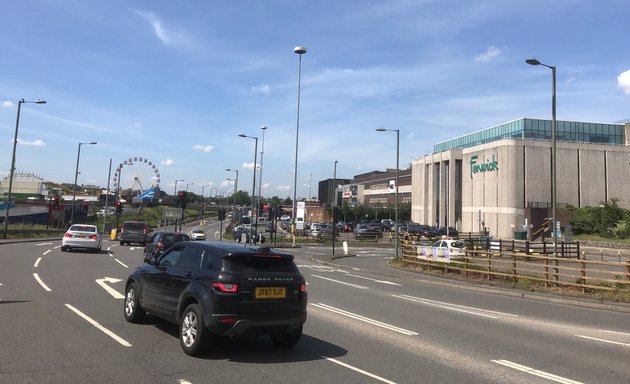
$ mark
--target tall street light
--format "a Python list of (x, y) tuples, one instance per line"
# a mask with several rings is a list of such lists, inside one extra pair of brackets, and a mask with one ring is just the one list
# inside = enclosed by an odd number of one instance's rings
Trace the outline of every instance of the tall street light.
[(189, 185), (195, 185), (195, 184), (194, 182), (190, 182), (186, 184), (186, 191), (187, 193), (189, 189)]
[(240, 172), (236, 169), (226, 169), (226, 171), (230, 172), (232, 171), (236, 173), (234, 185), (233, 205), (233, 220), (236, 224), (237, 220), (236, 207), (237, 206), (236, 201), (237, 192), (238, 186), (238, 172)]
[(335, 224), (335, 216), (334, 216), (336, 204), (336, 170), (338, 161), (336, 159), (334, 162), (334, 171), (333, 175), (332, 194), (331, 216), (332, 226), (331, 230), (332, 232), (332, 254), (334, 257), (335, 253), (335, 229), (336, 231)]
[(258, 205), (260, 211), (260, 209), (262, 196), (261, 192), (262, 184), (263, 160), (264, 152), (264, 143), (265, 133), (267, 129), (267, 126), (261, 126), (260, 128), (262, 131), (262, 137), (261, 150), (260, 152), (261, 156), (261, 160), (259, 173), (258, 188)]
[(309, 176), (309, 194), (308, 199), (311, 199), (312, 197), (311, 189), (312, 183), (312, 173), (310, 173)]
[(296, 133), (295, 156), (294, 179), (293, 195), (292, 220), (293, 223), (292, 228), (292, 241), (294, 247), (295, 245), (296, 216), (297, 210), (296, 212), (297, 204), (296, 206), (297, 193), (298, 161), (298, 154), (299, 132), (300, 110), (300, 101), (301, 79), (301, 71), (302, 55), (306, 53), (307, 49), (304, 47), (299, 46), (294, 48), (294, 53), (298, 54), (299, 58), (298, 80), (297, 99), (297, 114)]
[(182, 179), (177, 179), (176, 181), (175, 179), (174, 195), (176, 198), (177, 196), (177, 185), (178, 181), (185, 181)]
[(553, 243), (554, 257), (557, 257), (557, 250), (558, 234), (556, 210), (557, 200), (557, 154), (556, 147), (557, 135), (556, 112), (556, 67), (544, 64), (535, 58), (526, 59), (526, 63), (535, 66), (540, 65), (548, 68), (552, 70), (552, 165), (551, 169), (552, 177), (552, 192), (551, 196), (552, 204), (552, 217)]
[(18, 104), (16, 122), (13, 145), (11, 166), (10, 170), (8, 194), (5, 204), (4, 236), (5, 240), (7, 237), (8, 226), (9, 212), (9, 208), (11, 201), (12, 186), (15, 167), (16, 149), (18, 134), (20, 115), (21, 108), (21, 104), (28, 103), (44, 104), (47, 102), (44, 100), (38, 99), (34, 101), (27, 101), (22, 98), (18, 101)]
[(82, 145), (94, 145), (98, 143), (94, 141), (91, 142), (84, 142), (78, 143), (78, 148), (76, 166), (74, 184), (73, 193), (72, 208), (70, 222), (72, 224), (74, 224), (75, 200), (76, 202), (76, 191), (78, 187), (77, 182), (79, 171), (79, 164), (81, 148)]
[(395, 260), (399, 260), (399, 217), (398, 213), (399, 209), (399, 137), (400, 129), (385, 129), (382, 127), (376, 129), (376, 131), (383, 132), (388, 131), (392, 132), (396, 132), (396, 175), (395, 198), (395, 256)]
[(253, 171), (252, 199), (251, 201), (252, 205), (251, 209), (252, 211), (252, 215), (256, 214), (255, 224), (254, 222), (250, 231), (249, 242), (251, 246), (253, 238), (256, 234), (257, 227), (258, 223), (258, 216), (257, 212), (254, 212), (255, 208), (254, 198), (255, 194), (256, 178), (256, 173), (257, 151), (258, 137), (250, 136), (243, 134), (239, 134), (239, 137), (255, 139), (255, 145)]

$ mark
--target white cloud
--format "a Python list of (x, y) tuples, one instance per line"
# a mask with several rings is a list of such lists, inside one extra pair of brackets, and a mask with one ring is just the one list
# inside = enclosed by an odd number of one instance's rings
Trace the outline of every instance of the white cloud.
[(172, 31), (165, 29), (159, 16), (155, 15), (153, 12), (141, 11), (140, 10), (135, 12), (147, 21), (151, 26), (155, 34), (158, 38), (164, 45), (169, 46), (176, 44), (182, 43), (183, 37), (182, 35)]
[(41, 147), (46, 146), (45, 142), (43, 140), (39, 139), (32, 141), (26, 141), (18, 139), (18, 141), (17, 139), (18, 144), (23, 145), (34, 146)]
[(169, 166), (174, 164), (174, 161), (171, 159), (165, 159), (167, 160), (162, 160), (161, 163), (162, 166)]
[(262, 84), (260, 85), (252, 86), (250, 90), (252, 92), (250, 93), (259, 94), (269, 95), (270, 93), (270, 86), (266, 84)]
[[(254, 163), (252, 162), (250, 163), (243, 163), (242, 168), (248, 170), (252, 170), (254, 167)], [(256, 167), (256, 169), (259, 169), (259, 164), (257, 164)]]
[(225, 180), (221, 182), (220, 186), (223, 187), (233, 186), (234, 184), (234, 180)]
[(500, 48), (493, 46), (489, 46), (491, 47), (488, 47), (487, 51), (483, 53), (478, 55), (475, 57), (475, 61), (480, 62), (489, 62), (493, 60), (497, 57), (503, 52)]
[(624, 93), (629, 94), (630, 94), (630, 70), (626, 70), (626, 71), (622, 73), (617, 77), (618, 83), (618, 87), (622, 89)]
[(201, 151), (208, 153), (212, 152), (214, 148), (214, 146), (210, 145), (200, 145), (198, 144), (193, 146), (193, 149)]
[(278, 185), (277, 188), (277, 190), (282, 191), (287, 191), (291, 190), (291, 186), (289, 185)]
[(261, 186), (262, 189), (267, 190), (269, 188), (270, 184), (271, 183), (263, 183)]
[(15, 104), (11, 101), (5, 101), (2, 103), (2, 107), (6, 108), (10, 108), (15, 106)]

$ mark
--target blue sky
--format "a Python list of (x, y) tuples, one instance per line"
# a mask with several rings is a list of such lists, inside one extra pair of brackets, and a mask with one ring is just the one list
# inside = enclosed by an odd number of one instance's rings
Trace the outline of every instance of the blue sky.
[[(239, 133), (259, 137), (260, 152), (264, 124), (263, 196), (293, 196), (297, 102), (298, 56), (292, 52), (296, 45), (309, 49), (302, 61), (297, 197), (316, 195), (318, 181), (332, 177), (336, 159), (338, 178), (349, 178), (361, 173), (395, 167), (396, 149), (395, 133), (374, 131), (378, 127), (400, 130), (400, 168), (432, 151), (433, 144), (521, 117), (551, 118), (551, 70), (525, 64), (530, 56), (557, 67), (557, 119), (613, 123), (630, 118), (630, 52), (628, 48), (630, 1), (541, 0), (513, 1), (418, 0), (382, 1), (239, 0), (137, 1), (22, 0), (2, 3), (0, 20), (0, 179), (9, 174), (18, 100), (46, 99), (47, 105), (22, 103), (15, 171), (36, 173), (46, 180), (73, 183), (79, 142), (98, 141), (97, 145), (81, 147), (79, 184), (107, 185), (109, 161), (114, 169), (127, 158), (140, 157), (150, 160), (160, 172), (160, 188), (171, 194), (177, 179), (196, 194), (234, 190), (225, 168), (239, 169), (239, 189), (251, 192), (254, 140), (238, 137)], [(123, 166), (123, 187), (135, 175), (147, 185), (154, 174), (148, 165)]]

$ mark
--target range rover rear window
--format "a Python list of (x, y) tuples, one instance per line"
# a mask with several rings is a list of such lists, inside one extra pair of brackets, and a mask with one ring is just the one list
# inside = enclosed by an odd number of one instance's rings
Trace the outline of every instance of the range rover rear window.
[(293, 262), (292, 258), (272, 255), (249, 255), (231, 255), (224, 259), (227, 264), (228, 271), (234, 273), (261, 272), (277, 272), (294, 273), (298, 272), (297, 268)]

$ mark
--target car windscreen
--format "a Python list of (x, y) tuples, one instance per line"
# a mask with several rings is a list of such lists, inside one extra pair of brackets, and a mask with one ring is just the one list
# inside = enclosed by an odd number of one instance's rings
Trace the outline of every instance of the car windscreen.
[(72, 225), (69, 229), (69, 231), (91, 232), (96, 232), (96, 227), (92, 226), (78, 225)]
[(188, 236), (184, 234), (174, 234), (170, 235), (165, 235), (161, 241), (165, 244), (173, 244), (177, 242), (190, 240), (189, 236)]
[(464, 242), (460, 241), (455, 241), (451, 243), (451, 247), (454, 248), (465, 248), (465, 246)]
[(229, 272), (234, 273), (265, 272), (282, 272), (293, 273), (298, 271), (296, 266), (291, 257), (268, 255), (240, 254), (242, 255), (231, 255), (224, 258)]
[(143, 223), (133, 223), (129, 222), (124, 224), (124, 229), (129, 230), (139, 230), (141, 231), (145, 229), (145, 224)]

